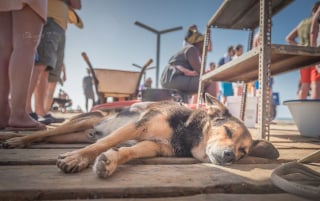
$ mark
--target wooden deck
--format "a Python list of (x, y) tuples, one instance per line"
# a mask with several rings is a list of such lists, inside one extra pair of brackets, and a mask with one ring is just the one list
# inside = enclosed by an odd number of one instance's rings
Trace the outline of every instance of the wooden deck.
[[(198, 163), (194, 158), (156, 158), (133, 161), (129, 164), (121, 166), (110, 178), (100, 179), (95, 176), (91, 169), (75, 174), (64, 174), (54, 165), (58, 154), (86, 146), (82, 144), (67, 145), (63, 144), (38, 144), (25, 149), (0, 149), (0, 200), (76, 200), (80, 199), (107, 200), (166, 200), (171, 201), (194, 200), (235, 200), (244, 201), (259, 200), (263, 201), (276, 200), (308, 200), (305, 198), (299, 197), (285, 192), (273, 185), (270, 179), (271, 172), (282, 163), (300, 159), (313, 152), (320, 149), (320, 139), (300, 137), (295, 124), (279, 122), (271, 125), (271, 140), (280, 151), (280, 158), (276, 160), (259, 159), (250, 157), (230, 166), (225, 167), (203, 163)], [(309, 166), (315, 170), (320, 171), (320, 161)], [(257, 135), (257, 129), (250, 129), (253, 135)], [(252, 161), (256, 164), (245, 164)]]

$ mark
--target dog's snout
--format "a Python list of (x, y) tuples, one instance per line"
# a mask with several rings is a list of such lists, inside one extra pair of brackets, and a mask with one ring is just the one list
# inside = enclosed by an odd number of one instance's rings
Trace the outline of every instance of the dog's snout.
[(233, 151), (229, 150), (225, 150), (224, 152), (223, 150), (223, 160), (225, 163), (229, 163), (234, 161), (235, 159), (235, 155)]

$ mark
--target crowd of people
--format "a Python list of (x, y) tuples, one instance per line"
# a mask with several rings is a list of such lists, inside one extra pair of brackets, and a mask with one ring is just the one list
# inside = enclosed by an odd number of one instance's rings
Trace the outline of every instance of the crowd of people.
[[(1, 51), (0, 58), (0, 114), (0, 129), (17, 130), (39, 130), (46, 129), (45, 124), (59, 122), (64, 120), (52, 116), (49, 112), (52, 106), (53, 97), (57, 83), (63, 83), (66, 79), (64, 60), (64, 53), (66, 40), (65, 36), (68, 25), (68, 14), (71, 9), (81, 9), (81, 0), (1, 0), (0, 5), (0, 47)], [(183, 47), (170, 58), (162, 73), (160, 82), (163, 88), (175, 89), (181, 93), (184, 102), (189, 102), (191, 96), (198, 92), (200, 71), (201, 71), (201, 57), (204, 46), (204, 35), (199, 32), (197, 25), (192, 25), (188, 29), (184, 39)], [(317, 40), (319, 34), (320, 12), (320, 1), (317, 1), (312, 8), (310, 16), (300, 22), (287, 36), (286, 40), (289, 44), (314, 47), (318, 47)], [(311, 99), (320, 99), (320, 66), (300, 68), (300, 78), (297, 98), (302, 99), (308, 98), (309, 94)], [(207, 81), (204, 87), (205, 91), (218, 98), (225, 104), (228, 96), (241, 95), (242, 91), (242, 82), (236, 83)], [(235, 46), (230, 46), (218, 62), (210, 62), (209, 68), (206, 72), (213, 70), (242, 55), (244, 47), (240, 44)], [(93, 90), (93, 80), (88, 69), (88, 75), (83, 80), (83, 87), (86, 103), (86, 112), (89, 108), (88, 103), (91, 99), (92, 105), (96, 102)], [(259, 46), (259, 34), (255, 35), (253, 47)], [(211, 40), (209, 39), (208, 51), (211, 51)], [(255, 83), (252, 88), (256, 90), (260, 87)], [(32, 97), (34, 97), (34, 107), (32, 107)]]
[[(204, 43), (204, 35), (199, 32), (196, 25), (191, 25), (188, 29), (187, 33), (184, 39), (183, 47), (171, 57), (161, 76), (161, 84), (163, 88), (175, 89), (179, 91), (182, 96), (182, 100), (187, 103), (190, 103), (191, 97), (198, 93), (199, 79), (201, 67), (201, 59)], [(213, 81), (205, 82), (205, 91), (215, 97), (218, 97), (224, 104), (227, 101), (227, 97), (235, 95), (234, 91), (237, 91), (237, 94), (241, 94), (242, 90), (242, 83), (217, 82)], [(214, 62), (209, 62), (209, 68), (206, 73), (215, 69), (237, 57), (241, 56), (243, 53), (243, 45), (239, 44), (239, 45), (228, 47), (227, 53), (219, 60), (218, 65)], [(211, 51), (211, 42), (209, 39), (208, 51)]]
[[(190, 103), (190, 97), (198, 92), (199, 78), (201, 66), (201, 59), (204, 43), (204, 37), (198, 30), (197, 25), (191, 25), (188, 29), (182, 48), (171, 57), (161, 76), (161, 83), (163, 88), (176, 89), (184, 96), (183, 101)], [(297, 27), (292, 30), (286, 38), (287, 42), (292, 45), (300, 45), (314, 47), (320, 46), (317, 43), (319, 33), (320, 13), (320, 0), (313, 5), (311, 15), (303, 20), (301, 22)], [(320, 99), (320, 65), (315, 66), (300, 68), (300, 78), (297, 99), (307, 99), (309, 95), (311, 99)], [(234, 83), (226, 82), (219, 82), (217, 87), (217, 82), (206, 82), (205, 91), (218, 98), (226, 105), (228, 95), (229, 96), (240, 96), (242, 93), (243, 82)], [(224, 56), (218, 61), (217, 67), (214, 62), (210, 62), (209, 69), (205, 72), (218, 68), (243, 54), (243, 46), (241, 44), (234, 46), (229, 46)], [(259, 85), (258, 80), (252, 83), (249, 83), (249, 87), (255, 97), (259, 92)], [(254, 48), (260, 45), (259, 30), (254, 37), (252, 47)], [(274, 80), (272, 76), (269, 81), (270, 93), (272, 95), (272, 87)], [(208, 51), (211, 51), (211, 40), (209, 40)], [(300, 42), (295, 42), (297, 37)], [(311, 94), (309, 93), (311, 89)]]

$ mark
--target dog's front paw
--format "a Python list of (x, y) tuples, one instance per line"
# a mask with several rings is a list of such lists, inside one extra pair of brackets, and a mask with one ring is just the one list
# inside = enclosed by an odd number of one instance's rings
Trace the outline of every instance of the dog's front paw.
[(88, 157), (83, 156), (76, 151), (72, 151), (74, 152), (68, 152), (64, 154), (59, 155), (57, 161), (57, 165), (63, 172), (68, 173), (73, 173), (78, 172), (86, 168), (90, 165), (90, 161)]
[(101, 178), (105, 178), (113, 174), (117, 167), (117, 155), (116, 151), (110, 150), (106, 152), (99, 155), (97, 158), (93, 167), (93, 171), (95, 172), (97, 176)]
[(2, 145), (3, 148), (8, 148), (6, 149), (13, 148), (23, 148), (27, 146), (28, 145), (24, 142), (22, 137), (15, 137), (10, 139), (9, 139), (3, 142)]

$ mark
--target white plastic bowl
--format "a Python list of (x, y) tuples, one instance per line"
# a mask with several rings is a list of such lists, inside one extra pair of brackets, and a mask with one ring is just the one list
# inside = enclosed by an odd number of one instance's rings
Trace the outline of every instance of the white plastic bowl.
[(310, 100), (304, 99), (302, 100), (292, 100), (284, 101), (283, 104), (288, 106), (289, 110), (290, 111), (294, 121), (296, 124), (300, 133), (302, 136), (311, 137), (320, 137), (320, 100)]

